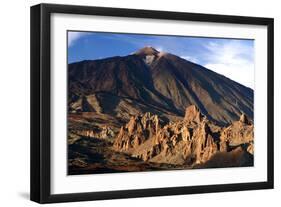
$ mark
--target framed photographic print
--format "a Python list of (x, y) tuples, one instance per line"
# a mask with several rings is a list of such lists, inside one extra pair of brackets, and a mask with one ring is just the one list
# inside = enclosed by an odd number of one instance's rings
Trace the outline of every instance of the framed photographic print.
[(41, 4), (31, 7), (31, 200), (42, 203), (96, 200), (216, 192), (273, 188), (273, 19), (269, 18), (234, 16), (110, 8), (45, 4)]

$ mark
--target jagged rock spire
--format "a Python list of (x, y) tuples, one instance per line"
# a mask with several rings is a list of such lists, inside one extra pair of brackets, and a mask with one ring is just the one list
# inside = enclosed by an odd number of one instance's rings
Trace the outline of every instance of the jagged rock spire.
[(242, 113), (239, 120), (240, 122), (245, 124), (249, 124), (249, 121), (247, 116), (243, 113)]
[(124, 126), (122, 126), (115, 140), (114, 144), (114, 148), (121, 151), (125, 151), (138, 146), (143, 143), (149, 138), (153, 136), (157, 133), (159, 125), (159, 120), (157, 115), (153, 115), (149, 112), (145, 113), (146, 114), (140, 115), (132, 116), (129, 122)]
[(194, 105), (190, 105), (190, 106), (186, 108), (186, 110), (184, 120), (188, 122), (194, 122), (199, 123), (203, 120), (203, 116), (200, 111), (198, 107)]

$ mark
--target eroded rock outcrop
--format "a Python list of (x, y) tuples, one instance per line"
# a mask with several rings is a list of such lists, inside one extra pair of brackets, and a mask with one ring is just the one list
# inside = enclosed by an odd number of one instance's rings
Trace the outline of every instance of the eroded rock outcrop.
[(156, 135), (159, 125), (159, 120), (157, 115), (153, 115), (152, 116), (150, 112), (146, 113), (142, 116), (139, 115), (131, 117), (130, 121), (124, 126), (122, 126), (115, 140), (113, 147), (118, 150), (121, 151), (127, 151), (133, 148), (136, 148), (150, 138)]
[(221, 151), (228, 151), (235, 147), (246, 144), (248, 145), (247, 150), (249, 153), (253, 154), (254, 146), (253, 148), (254, 136), (254, 127), (252, 123), (250, 122), (245, 114), (241, 114), (239, 121), (234, 122), (222, 131), (220, 139)]
[(114, 137), (115, 135), (114, 131), (110, 128), (110, 127), (104, 126), (99, 129), (93, 130), (76, 130), (71, 133), (74, 133), (78, 135), (92, 138), (105, 139), (110, 139)]
[(192, 106), (187, 107), (185, 113), (184, 121), (185, 121), (189, 123), (195, 123), (199, 124), (198, 123), (202, 122), (203, 118), (203, 116), (200, 112), (198, 108), (194, 105), (190, 105)]
[(160, 163), (165, 163), (179, 165), (199, 166), (204, 163), (212, 159), (214, 155), (220, 152), (227, 153), (235, 149), (239, 146), (243, 150), (253, 155), (253, 126), (245, 115), (242, 114), (240, 120), (225, 128), (222, 128), (207, 120), (205, 116), (200, 113), (199, 109), (195, 106), (191, 105), (186, 110), (185, 118), (181, 121), (167, 124), (161, 127), (157, 116), (146, 113), (145, 115), (132, 117), (130, 121), (126, 125), (121, 128), (119, 133), (115, 140), (114, 145), (115, 150), (125, 152), (145, 161)]

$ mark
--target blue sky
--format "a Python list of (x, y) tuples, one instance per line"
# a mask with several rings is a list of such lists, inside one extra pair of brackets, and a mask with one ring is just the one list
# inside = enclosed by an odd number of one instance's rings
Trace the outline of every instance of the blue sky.
[(70, 63), (85, 60), (92, 60), (115, 56), (124, 56), (134, 52), (145, 46), (151, 46), (160, 51), (172, 53), (183, 58), (199, 64), (205, 67), (230, 78), (244, 85), (254, 89), (254, 40), (211, 38), (189, 37), (150, 35), (125, 34), (94, 32), (72, 32), (68, 31), (68, 62)]

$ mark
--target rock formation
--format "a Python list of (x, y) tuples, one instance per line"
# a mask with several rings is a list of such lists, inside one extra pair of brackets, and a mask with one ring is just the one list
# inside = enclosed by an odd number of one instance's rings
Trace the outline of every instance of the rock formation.
[(115, 140), (114, 145), (114, 150), (124, 152), (141, 159), (145, 161), (160, 163), (165, 163), (177, 165), (199, 166), (211, 160), (213, 156), (222, 152), (227, 153), (234, 153), (233, 150), (239, 151), (240, 150), (253, 154), (253, 126), (249, 121), (246, 115), (242, 114), (240, 120), (225, 128), (217, 126), (206, 118), (195, 105), (191, 105), (186, 110), (185, 118), (181, 121), (168, 123), (162, 127), (159, 125), (158, 116), (147, 113), (142, 116), (131, 117), (131, 119), (125, 126), (121, 127), (120, 131)]
[(189, 123), (194, 122), (198, 124), (202, 121), (203, 117), (203, 116), (200, 112), (198, 108), (199, 107), (194, 106), (196, 105), (192, 105), (186, 108), (186, 110), (184, 120)]
[(221, 147), (221, 151), (228, 151), (232, 148), (234, 148), (241, 145), (246, 145), (247, 147), (247, 151), (252, 154), (253, 154), (254, 131), (254, 127), (253, 125), (248, 119), (245, 114), (242, 114), (239, 120), (233, 123), (224, 129), (221, 134), (220, 143)]
[(72, 133), (74, 133), (78, 135), (87, 137), (91, 138), (104, 139), (110, 139), (114, 137), (115, 135), (114, 131), (109, 127), (105, 126), (102, 126), (104, 127), (100, 127), (102, 128), (98, 130), (80, 130), (72, 131)]
[(142, 116), (139, 115), (131, 117), (130, 121), (124, 126), (122, 126), (115, 140), (114, 145), (115, 148), (121, 151), (127, 151), (131, 149), (131, 148), (135, 148), (142, 144), (147, 140), (152, 137), (156, 135), (158, 130), (159, 124), (158, 116), (154, 115), (153, 114), (152, 116), (150, 112), (146, 113)]

